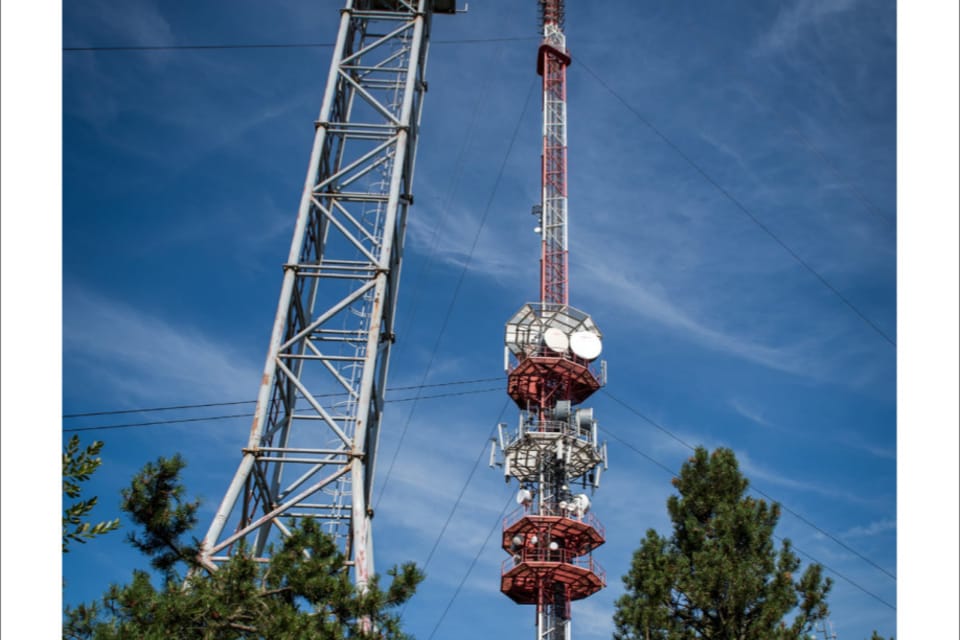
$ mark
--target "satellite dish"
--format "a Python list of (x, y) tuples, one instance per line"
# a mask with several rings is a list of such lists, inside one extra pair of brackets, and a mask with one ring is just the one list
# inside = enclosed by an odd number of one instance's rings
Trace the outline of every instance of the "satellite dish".
[(574, 354), (586, 360), (593, 360), (599, 356), (602, 350), (602, 346), (600, 338), (595, 333), (587, 331), (576, 331), (569, 339), (570, 348)]
[(553, 351), (561, 354), (567, 351), (570, 345), (568, 337), (561, 329), (554, 327), (550, 327), (544, 332), (543, 337), (546, 346)]

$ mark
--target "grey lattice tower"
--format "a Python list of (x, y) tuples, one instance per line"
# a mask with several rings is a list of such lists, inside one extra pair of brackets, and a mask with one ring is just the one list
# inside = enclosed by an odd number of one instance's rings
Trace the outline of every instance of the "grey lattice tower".
[(355, 583), (364, 586), (374, 570), (370, 503), (389, 360), (407, 215), (411, 203), (416, 144), (425, 85), (424, 74), (433, 13), (454, 13), (454, 0), (347, 0), (339, 16), (339, 28), (315, 134), (289, 256), (285, 264), (279, 302), (249, 438), (237, 470), (203, 542), (201, 561), (210, 571), (236, 551), (242, 540), (259, 559), (269, 552), (269, 543), (285, 533), (290, 518), (314, 518), (336, 538), (353, 568)]

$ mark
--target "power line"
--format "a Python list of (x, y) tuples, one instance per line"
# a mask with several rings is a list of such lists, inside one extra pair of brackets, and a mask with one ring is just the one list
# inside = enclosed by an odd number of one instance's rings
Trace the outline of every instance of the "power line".
[[(782, 109), (764, 103), (765, 111), (777, 117), (786, 130), (801, 139), (811, 152), (817, 155), (824, 164), (828, 165), (836, 177), (842, 181), (844, 187), (849, 190), (867, 212), (895, 225), (897, 216), (881, 209), (870, 200), (857, 185), (855, 180), (843, 172), (837, 164), (833, 161), (804, 134), (795, 126), (788, 121)], [(725, 65), (718, 71), (726, 78), (735, 79), (748, 85), (755, 83), (755, 78), (751, 71), (745, 71), (742, 66), (735, 70), (729, 65)], [(822, 67), (818, 66), (816, 70), (826, 81), (830, 82)], [(698, 29), (700, 37), (707, 34)], [(695, 28), (703, 25), (688, 25)]]
[[(509, 497), (492, 528), (488, 533), (468, 568), (434, 626), (427, 640), (432, 640), (486, 547), (490, 538), (500, 525), (503, 517), (510, 503)], [(797, 547), (791, 543), (791, 547), (798, 552), (836, 576), (895, 611), (896, 607), (842, 573), (820, 561), (810, 554)], [(608, 430), (601, 427), (601, 431), (662, 469), (674, 477), (678, 477), (677, 473), (670, 468)], [(428, 564), (465, 491), (475, 472), (483, 453), (484, 448), (480, 454), (443, 527), (429, 554), (424, 567)], [(667, 430), (646, 418), (642, 416), (650, 422), (679, 441), (683, 442)], [(782, 507), (783, 505), (766, 494), (761, 494)], [(500, 412), (501, 417), (506, 407), (508, 402)], [(781, 537), (773, 534), (776, 539), (783, 541)], [(859, 554), (855, 554), (863, 559), (871, 562)], [(813, 524), (814, 528), (820, 529)]]
[[(417, 272), (412, 284), (409, 310), (404, 319), (401, 328), (411, 326), (419, 305), (421, 282), (436, 263), (434, 259), (444, 225), (462, 176), (465, 164), (466, 153), (472, 141), (480, 116), (481, 109), (486, 102), (492, 82), (497, 75), (495, 70), (492, 66), (480, 90), (478, 99), (474, 100), (474, 105), (469, 124), (466, 128), (467, 133), (457, 154), (449, 190), (440, 208), (440, 217), (434, 225), (434, 233), (430, 243), (430, 249), (426, 259), (424, 269)], [(501, 47), (498, 53), (503, 52)]]
[[(422, 567), (424, 571), (429, 564), (434, 554), (464, 495), (469, 484), (472, 480), (481, 460), (485, 452), (488, 448), (488, 441), (485, 441), (464, 484), (453, 505)], [(499, 423), (507, 407), (509, 406), (510, 400), (508, 399), (504, 404), (494, 424)], [(488, 436), (492, 438), (497, 428), (495, 425)]]
[(99, 430), (124, 429), (129, 428), (174, 424), (195, 422), (218, 421), (232, 418), (253, 417), (252, 413), (238, 414), (178, 419), (159, 421), (154, 421), (135, 423), (129, 423), (113, 425), (102, 425), (87, 427), (67, 428), (61, 430), (64, 432), (81, 432)]
[(466, 572), (455, 590), (436, 623), (427, 640), (432, 640), (442, 622), (446, 616), (480, 557), (493, 533), (502, 526), (502, 520), (513, 499), (511, 495), (507, 499), (501, 511), (473, 559)]
[[(869, 595), (896, 612), (896, 607), (842, 574), (815, 558), (813, 556), (792, 544), (791, 545), (793, 549), (815, 562), (830, 572), (834, 574), (866, 594)], [(783, 538), (774, 534), (776, 539), (783, 541)]]
[[(81, 413), (65, 414), (61, 417), (64, 419), (72, 419), (76, 418), (141, 413), (160, 412), (178, 410), (217, 407), (230, 406), (255, 403), (256, 399), (246, 401), (238, 401), (211, 403), (203, 403), (137, 409), (119, 410), (109, 410)], [(340, 394), (326, 394), (329, 395), (342, 395)]]
[[(235, 44), (201, 44), (179, 45), (134, 45), (63, 47), (61, 51), (67, 53), (80, 52), (137, 52), (170, 51), (215, 50), (239, 50), (317, 48), (332, 48), (336, 43), (257, 43)], [(431, 45), (474, 44), (536, 40), (539, 38), (524, 36), (511, 37), (458, 39), (443, 39), (431, 40)]]
[(889, 336), (846, 297), (768, 227), (762, 222), (743, 204), (713, 178), (675, 143), (656, 127), (602, 79), (587, 65), (583, 61), (578, 59), (579, 64), (602, 86), (642, 122), (649, 129), (663, 141), (715, 188), (773, 240), (797, 262), (817, 279), (879, 335), (895, 348), (897, 343)]
[(657, 466), (672, 476), (676, 477), (678, 475), (674, 470), (660, 462), (607, 429), (599, 426), (598, 430), (616, 440), (622, 445), (633, 451), (646, 459), (653, 464)]
[(785, 511), (789, 513), (802, 522), (813, 528), (818, 532), (827, 537), (846, 550), (896, 581), (896, 575), (887, 570), (863, 555), (830, 533), (815, 524), (794, 510), (788, 507), (765, 492), (753, 486), (750, 488), (755, 492), (777, 504)]
[[(795, 550), (843, 580), (892, 609), (896, 611), (896, 607), (862, 586), (850, 578), (822, 562), (810, 554), (798, 548), (791, 541), (791, 547)], [(631, 444), (606, 429), (601, 429), (604, 433), (612, 437), (629, 449), (640, 455), (674, 477), (679, 477), (678, 473)], [(757, 493), (765, 496), (783, 509), (783, 504), (755, 489)], [(871, 564), (877, 566), (861, 555), (853, 551), (857, 556)], [(773, 534), (777, 540), (785, 540), (780, 536)], [(890, 574), (878, 566), (884, 573)], [(813, 525), (817, 530), (821, 530)]]
[[(472, 480), (482, 458), (484, 453), (487, 449), (487, 441), (485, 441), (479, 452), (474, 464), (457, 497), (443, 525), (440, 530), (426, 559), (420, 568), (425, 572), (438, 547), (469, 485)], [(494, 423), (499, 423), (510, 402), (509, 398), (504, 404)], [(490, 430), (489, 438), (492, 438), (496, 430), (496, 426)], [(406, 608), (406, 602), (401, 609), (400, 614), (402, 615)]]
[[(776, 504), (802, 522), (814, 529), (857, 557), (883, 573), (895, 581), (897, 576), (848, 545), (832, 534), (762, 490), (752, 485), (751, 490)], [(217, 421), (235, 418), (252, 417), (252, 413), (236, 414), (189, 418), (62, 429), (63, 432), (76, 432), (119, 429), (210, 421)], [(424, 567), (429, 564), (465, 492), (475, 473), (486, 447), (486, 440), (481, 450), (425, 562)], [(691, 450), (695, 448), (646, 415), (604, 390), (604, 394), (637, 416)], [(674, 477), (678, 475), (674, 470), (652, 457), (619, 436), (605, 428), (601, 428), (602, 432)], [(405, 402), (452, 397), (498, 391), (503, 390), (499, 387), (483, 389), (388, 400), (384, 402)], [(496, 380), (500, 378), (486, 378), (469, 381), (440, 383), (432, 385), (412, 385), (393, 389), (415, 389)], [(890, 605), (833, 569), (829, 569), (840, 577), (884, 603)], [(180, 407), (219, 406), (239, 403), (209, 403), (204, 405), (182, 405)], [(498, 423), (510, 401), (507, 401), (496, 419)], [(89, 415), (102, 415), (109, 412), (103, 412)], [(167, 407), (154, 410), (165, 410), (172, 407)]]
[[(62, 429), (62, 432), (77, 432), (128, 428), (185, 423), (221, 420), (233, 418), (252, 417), (253, 413), (175, 419), (169, 420), (94, 426)], [(502, 391), (502, 386), (489, 388), (424, 396), (385, 400), (386, 403), (395, 403), (452, 397), (459, 396)]]
[(854, 181), (846, 177), (837, 166), (836, 163), (831, 160), (800, 131), (795, 127), (788, 124), (788, 129), (803, 141), (805, 145), (819, 157), (844, 184), (854, 195), (866, 211), (874, 215), (882, 218), (887, 222), (896, 224), (896, 218), (884, 211), (881, 211), (861, 190)]
[[(817, 525), (802, 515), (760, 489), (751, 484), (751, 489), (756, 493), (775, 503), (802, 522), (828, 538), (847, 551), (896, 581), (896, 575), (881, 566), (851, 547), (835, 536)], [(695, 447), (686, 442), (655, 421), (603, 389), (603, 393), (631, 412), (691, 450), (695, 450)], [(671, 470), (630, 445), (612, 433), (606, 432), (611, 436), (662, 468), (675, 475)]]
[[(481, 234), (491, 209), (498, 188), (514, 145), (521, 127), (522, 121), (530, 101), (536, 83), (532, 82), (521, 110), (487, 202), (482, 214), (481, 219), (454, 289), (453, 295), (447, 309), (431, 353), (430, 359), (424, 372), (423, 379), (425, 381), (430, 371), (451, 317), (454, 305), (472, 261)], [(416, 407), (416, 400), (411, 409), (403, 428), (385, 477), (383, 484), (377, 498), (375, 508), (378, 506), (383, 496)]]
[[(61, 418), (66, 419), (85, 417), (155, 412), (186, 409), (203, 408), (248, 404), (254, 404), (256, 400), (193, 404), (148, 408), (120, 410), (109, 410), (83, 413), (65, 414)], [(502, 376), (469, 380), (419, 385), (398, 386), (386, 388), (388, 392), (395, 391), (472, 384), (485, 382), (502, 381)], [(339, 393), (320, 394), (313, 397), (335, 397), (347, 395), (347, 392)]]
[(387, 403), (410, 402), (415, 402), (426, 399), (433, 399), (469, 395), (484, 393), (488, 393), (496, 391), (503, 391), (503, 387), (497, 386), (499, 387), (486, 388), (484, 389), (449, 393), (445, 394), (440, 394), (429, 396), (422, 396), (418, 395), (414, 397), (384, 400)]
[(695, 450), (694, 446), (688, 443), (667, 429), (618, 398), (614, 396), (604, 388), (602, 392), (607, 396), (654, 427), (681, 444), (691, 450)]

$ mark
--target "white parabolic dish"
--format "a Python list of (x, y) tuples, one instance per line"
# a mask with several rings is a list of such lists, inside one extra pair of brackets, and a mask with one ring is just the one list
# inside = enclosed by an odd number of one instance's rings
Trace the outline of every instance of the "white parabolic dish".
[(546, 329), (543, 335), (544, 341), (547, 347), (553, 351), (561, 354), (567, 351), (570, 345), (568, 337), (561, 329), (555, 327), (551, 327)]
[(569, 341), (571, 350), (578, 356), (587, 360), (592, 360), (598, 357), (602, 350), (602, 344), (600, 338), (594, 333), (587, 331), (577, 331), (571, 336)]

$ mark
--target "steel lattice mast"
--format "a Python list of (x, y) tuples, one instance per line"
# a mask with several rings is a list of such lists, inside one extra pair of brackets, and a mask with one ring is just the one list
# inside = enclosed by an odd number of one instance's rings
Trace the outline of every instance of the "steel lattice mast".
[(542, 148), (541, 211), (542, 254), (541, 259), (541, 298), (544, 303), (568, 304), (567, 180), (566, 83), (566, 68), (571, 61), (566, 49), (566, 40), (564, 32), (564, 0), (539, 0), (541, 6), (542, 42), (538, 52), (537, 71), (542, 76), (543, 142)]
[(508, 375), (508, 393), (521, 410), (516, 430), (501, 424), (491, 452), (491, 463), (499, 459), (507, 482), (517, 480), (519, 509), (505, 519), (501, 546), (510, 556), (503, 564), (501, 590), (517, 603), (536, 605), (537, 640), (569, 640), (571, 636), (571, 602), (594, 594), (605, 586), (605, 572), (592, 558), (592, 551), (605, 542), (603, 527), (589, 510), (590, 498), (581, 491), (598, 489), (601, 471), (606, 468), (606, 445), (600, 443), (592, 408), (577, 407), (605, 383), (605, 363), (594, 366), (601, 351), (602, 335), (588, 314), (568, 305), (566, 70), (571, 61), (565, 44), (563, 0), (539, 0), (543, 32), (536, 67), (543, 80), (543, 143), (540, 214), (541, 251), (540, 302), (526, 304), (506, 323), (505, 364)]
[(243, 545), (259, 559), (265, 561), (271, 543), (287, 533), (291, 518), (316, 518), (336, 540), (352, 566), (355, 583), (362, 587), (373, 573), (372, 515), (371, 496), (394, 321), (408, 207), (412, 204), (412, 183), (432, 13), (455, 13), (454, 0), (345, 0), (307, 172), (249, 439), (239, 466), (203, 542), (200, 560), (211, 571)]

